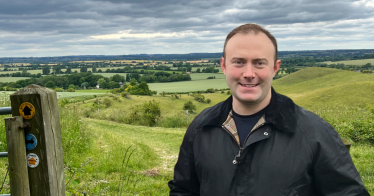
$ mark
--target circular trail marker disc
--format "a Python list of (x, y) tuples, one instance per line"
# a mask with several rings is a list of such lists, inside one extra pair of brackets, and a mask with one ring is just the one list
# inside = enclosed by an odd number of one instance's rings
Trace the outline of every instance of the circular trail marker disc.
[(34, 116), (35, 112), (35, 108), (32, 104), (28, 102), (24, 102), (24, 104), (23, 102), (19, 108), (19, 112), (24, 119), (30, 119)]
[(33, 153), (29, 153), (26, 158), (27, 158), (27, 163), (28, 167), (33, 168), (37, 167), (38, 166), (40, 161), (38, 156), (37, 155)]
[(25, 134), (26, 149), (28, 150), (32, 150), (35, 149), (36, 145), (37, 147), (37, 138), (32, 134), (29, 133)]

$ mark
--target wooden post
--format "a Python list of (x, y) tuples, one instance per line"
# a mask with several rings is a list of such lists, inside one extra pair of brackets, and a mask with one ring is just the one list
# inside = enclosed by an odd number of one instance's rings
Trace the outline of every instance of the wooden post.
[(15, 117), (5, 118), (5, 122), (7, 143), (8, 154), (9, 170), (10, 181), (11, 195), (14, 196), (30, 196), (29, 179), (27, 170), (26, 157), (25, 136), (23, 130), (19, 128), (23, 123), (23, 119), (20, 115)]
[[(31, 128), (26, 132), (34, 135), (37, 140), (37, 144), (34, 149), (26, 151), (27, 156), (36, 158), (29, 158), (28, 176), (29, 174), (30, 194), (32, 196), (65, 196), (65, 184), (62, 145), (60, 119), (56, 92), (52, 90), (36, 85), (32, 84), (14, 93), (10, 96), (13, 116), (23, 116), (25, 122), (31, 123)], [(35, 159), (38, 159), (39, 160), (38, 164), (35, 164)], [(34, 111), (34, 116), (31, 115)], [(27, 103), (27, 109), (25, 106)]]

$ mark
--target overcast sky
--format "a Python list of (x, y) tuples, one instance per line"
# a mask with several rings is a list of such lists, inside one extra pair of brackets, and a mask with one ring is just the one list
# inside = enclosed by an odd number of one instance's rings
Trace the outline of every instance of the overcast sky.
[(234, 28), (245, 23), (256, 23), (265, 27), (277, 38), (280, 51), (289, 50), (359, 49), (374, 49), (374, 0), (260, 0), (239, 0), (235, 1), (219, 0), (159, 0), (155, 1), (143, 0), (108, 0), (104, 1), (96, 0), (34, 0), (30, 1), (20, 0), (0, 0), (0, 57), (32, 57), (78, 55), (110, 55), (133, 54), (160, 54), (221, 52), (226, 35)]

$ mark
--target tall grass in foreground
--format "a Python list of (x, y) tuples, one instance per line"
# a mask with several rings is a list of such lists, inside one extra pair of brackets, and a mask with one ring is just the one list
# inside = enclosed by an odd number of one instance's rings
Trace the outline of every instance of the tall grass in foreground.
[[(8, 159), (9, 158), (5, 157), (4, 158), (0, 158), (0, 187), (3, 183), (3, 189), (0, 192), (0, 194), (10, 193), (9, 176), (4, 180), (5, 177), (7, 172)], [(7, 145), (5, 127), (5, 123), (4, 118), (10, 117), (12, 115), (1, 115), (0, 118), (0, 152), (6, 152), (7, 150)], [(2, 91), (4, 92), (0, 92), (0, 107), (9, 107), (11, 106), (9, 94), (10, 96), (11, 92), (6, 92)], [(4, 185), (3, 182), (3, 180), (4, 181)]]
[(355, 143), (367, 143), (373, 145), (374, 143), (374, 109), (373, 105), (369, 105), (365, 108), (344, 106), (336, 107), (331, 107), (327, 106), (323, 107), (307, 108), (309, 109), (317, 114), (331, 124), (340, 136), (348, 139)]

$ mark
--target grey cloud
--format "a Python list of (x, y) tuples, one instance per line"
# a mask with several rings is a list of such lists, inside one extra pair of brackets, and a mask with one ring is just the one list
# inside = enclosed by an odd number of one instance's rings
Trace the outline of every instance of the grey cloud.
[[(104, 1), (96, 0), (87, 0), (75, 1), (71, 0), (57, 1), (40, 0), (28, 1), (14, 0), (12, 1), (0, 1), (0, 56), (11, 54), (3, 48), (15, 51), (19, 48), (20, 54), (31, 54), (31, 51), (24, 52), (26, 48), (32, 49), (55, 48), (53, 53), (69, 54), (96, 54), (112, 52), (116, 54), (129, 51), (139, 51), (139, 53), (152, 53), (157, 48), (167, 53), (172, 53), (176, 51), (194, 52), (207, 51), (210, 46), (211, 52), (219, 52), (225, 36), (235, 27), (244, 23), (258, 23), (268, 28), (279, 39), (289, 40), (280, 42), (286, 46), (299, 45), (305, 45), (306, 41), (291, 39), (297, 37), (333, 37), (330, 42), (344, 38), (352, 37), (348, 41), (356, 41), (373, 40), (372, 34), (374, 27), (373, 21), (374, 7), (367, 7), (363, 4), (348, 0), (300, 0), (266, 0), (262, 1), (252, 0), (238, 0), (234, 1), (214, 0), (201, 1), (197, 0), (161, 0), (157, 1), (141, 0), (108, 0)], [(97, 35), (113, 34), (131, 29), (130, 34), (145, 33), (179, 33), (188, 31), (192, 33), (181, 37), (166, 37), (162, 36), (144, 39), (140, 38), (128, 38), (124, 37), (119, 40), (96, 40), (89, 37)], [(166, 50), (179, 45), (179, 49)], [(124, 50), (121, 45), (125, 48), (131, 48), (131, 50)], [(121, 49), (116, 51), (112, 48)]]

